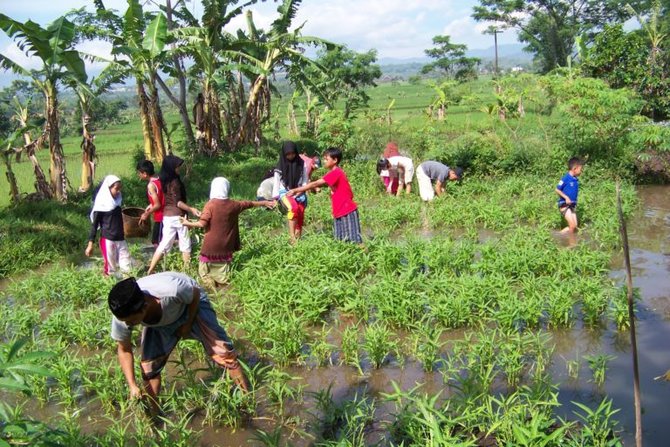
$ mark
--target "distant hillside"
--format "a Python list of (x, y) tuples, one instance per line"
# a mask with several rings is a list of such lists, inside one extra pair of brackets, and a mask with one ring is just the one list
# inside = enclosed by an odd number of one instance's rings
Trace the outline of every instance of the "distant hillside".
[[(405, 79), (420, 73), (422, 67), (430, 62), (429, 57), (416, 57), (407, 59), (391, 58), (380, 58), (378, 63), (381, 67), (383, 75), (381, 82), (399, 79)], [(520, 44), (507, 44), (498, 46), (498, 61), (500, 70), (508, 70), (513, 67), (520, 66), (528, 69), (531, 67), (533, 60), (532, 54), (523, 51), (524, 45)], [(481, 62), (480, 68), (492, 70), (495, 57), (495, 48), (492, 46), (485, 49), (472, 49), (467, 52), (467, 56), (480, 58)]]
[[(531, 62), (533, 58), (533, 55), (527, 52), (523, 51), (524, 45), (522, 44), (506, 44), (504, 45), (498, 45), (498, 52), (499, 60), (504, 59), (517, 59), (524, 60), (527, 62)], [(477, 57), (483, 59), (494, 59), (495, 55), (495, 50), (494, 45), (485, 49), (473, 49), (468, 51), (467, 55), (471, 57)]]

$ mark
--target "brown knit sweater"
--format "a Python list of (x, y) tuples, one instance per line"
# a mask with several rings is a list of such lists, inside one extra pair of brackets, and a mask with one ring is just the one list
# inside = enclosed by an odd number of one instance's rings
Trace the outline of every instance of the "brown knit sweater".
[(201, 255), (211, 258), (218, 258), (230, 254), (240, 249), (239, 222), (239, 215), (243, 210), (253, 207), (253, 202), (247, 201), (239, 201), (228, 199), (224, 200), (220, 199), (211, 199), (205, 205), (200, 217), (200, 221), (206, 221), (208, 228), (206, 232), (201, 250)]

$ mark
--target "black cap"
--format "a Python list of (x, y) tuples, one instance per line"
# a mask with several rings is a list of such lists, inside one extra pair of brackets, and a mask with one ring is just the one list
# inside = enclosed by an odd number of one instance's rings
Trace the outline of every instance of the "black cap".
[(113, 314), (118, 318), (125, 318), (140, 311), (144, 304), (144, 292), (141, 290), (134, 277), (130, 277), (119, 282), (110, 290), (108, 298), (108, 305)]
[(463, 169), (459, 167), (455, 167), (452, 171), (453, 171), (456, 176), (457, 176), (458, 180), (461, 180), (463, 175)]

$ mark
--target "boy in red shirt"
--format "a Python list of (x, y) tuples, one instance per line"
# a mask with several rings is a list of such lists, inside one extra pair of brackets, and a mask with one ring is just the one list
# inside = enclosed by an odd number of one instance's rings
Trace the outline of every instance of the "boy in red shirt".
[(147, 189), (147, 196), (150, 204), (145, 208), (145, 212), (140, 216), (140, 223), (145, 222), (152, 213), (154, 222), (151, 239), (153, 246), (157, 247), (160, 242), (162, 233), (162, 226), (164, 201), (163, 192), (160, 180), (155, 174), (154, 166), (152, 162), (148, 160), (143, 160), (138, 163), (136, 168), (140, 179), (148, 182)]
[(353, 200), (353, 193), (345, 173), (339, 166), (342, 156), (342, 151), (334, 146), (326, 150), (323, 155), (324, 167), (330, 171), (322, 178), (300, 187), (289, 190), (287, 195), (291, 196), (324, 186), (329, 186), (331, 190), (331, 198), (332, 212), (334, 220), (334, 237), (339, 240), (353, 242), (361, 244), (362, 242), (360, 222), (357, 209), (357, 205)]

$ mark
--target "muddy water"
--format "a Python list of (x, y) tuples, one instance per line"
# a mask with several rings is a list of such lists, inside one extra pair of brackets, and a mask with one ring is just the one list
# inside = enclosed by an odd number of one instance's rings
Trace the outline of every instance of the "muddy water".
[[(638, 189), (643, 206), (629, 223), (629, 235), (635, 287), (640, 288), (637, 328), (643, 410), (644, 441), (646, 446), (665, 446), (670, 438), (667, 409), (670, 398), (670, 382), (653, 380), (670, 369), (668, 346), (670, 336), (670, 187), (645, 187)], [(573, 410), (578, 409), (570, 401), (577, 401), (595, 408), (604, 396), (609, 396), (621, 411), (615, 415), (625, 445), (634, 445), (634, 418), (632, 384), (631, 352), (628, 333), (619, 333), (612, 327), (595, 330), (585, 328), (579, 324), (570, 330), (553, 332), (555, 353), (552, 371), (554, 382), (560, 384), (559, 397), (563, 405), (560, 411), (564, 417), (574, 420)], [(421, 391), (430, 394), (445, 393), (440, 372), (426, 373), (417, 362), (409, 361), (402, 365), (394, 358), (385, 367), (375, 370), (363, 361), (362, 373), (349, 366), (334, 366), (313, 368), (297, 367), (286, 369), (289, 375), (302, 378), (293, 383), (305, 387), (304, 402), (287, 410), (287, 414), (298, 417), (294, 428), (313, 434), (319, 432), (314, 419), (316, 400), (312, 393), (331, 388), (334, 402), (342, 402), (361, 395), (375, 399), (375, 420), (365, 440), (371, 444), (388, 438), (384, 423), (393, 420), (394, 406), (384, 402), (383, 393), (393, 393), (392, 382), (396, 382), (403, 390), (413, 389), (418, 383), (424, 384)], [(199, 446), (226, 446), (259, 445), (251, 441), (259, 428), (270, 433), (277, 424), (277, 415), (261, 404), (257, 414), (241, 428), (233, 431), (223, 427), (203, 427)], [(591, 382), (592, 374), (583, 355), (604, 353), (616, 356), (609, 364), (606, 382), (601, 388)], [(302, 437), (285, 429), (284, 439), (297, 447), (313, 445), (311, 436)], [(624, 281), (622, 256), (614, 256), (611, 277), (618, 282)], [(582, 358), (577, 380), (568, 376), (566, 361)], [(45, 420), (62, 409), (56, 405), (36, 410), (34, 415)], [(105, 421), (99, 421), (83, 431), (99, 432), (105, 428)], [(84, 412), (95, 420), (96, 407), (89, 401)], [(444, 341), (461, 338), (461, 331), (444, 334)], [(338, 318), (338, 329), (332, 333), (334, 338), (347, 323)], [(482, 240), (496, 238), (494, 234), (479, 234)], [(191, 427), (197, 430), (202, 429), (197, 417)], [(331, 339), (329, 343), (338, 346), (341, 340)], [(433, 235), (426, 232), (425, 238)]]
[[(641, 300), (638, 304), (638, 309), (636, 326), (643, 411), (643, 442), (649, 446), (667, 446), (670, 438), (670, 425), (667, 413), (670, 396), (670, 382), (654, 379), (670, 369), (670, 353), (668, 340), (670, 340), (670, 187), (664, 186), (639, 187), (638, 193), (643, 206), (628, 223), (629, 238), (634, 287), (639, 288)], [(590, 404), (594, 408), (606, 394), (613, 400), (613, 406), (622, 410), (614, 416), (619, 421), (625, 445), (634, 445), (635, 422), (633, 396), (632, 359), (629, 332), (619, 333), (613, 328), (594, 331), (579, 327), (569, 332), (553, 334), (556, 347), (553, 376), (560, 384), (560, 399), (565, 405), (563, 409), (567, 415), (576, 408), (569, 402), (574, 401)], [(617, 356), (609, 364), (606, 382), (601, 389), (589, 381), (592, 376), (586, 361), (582, 361), (579, 380), (569, 379), (565, 362), (589, 353), (594, 354), (602, 353)], [(626, 280), (622, 254), (613, 258), (611, 277), (621, 284)]]

